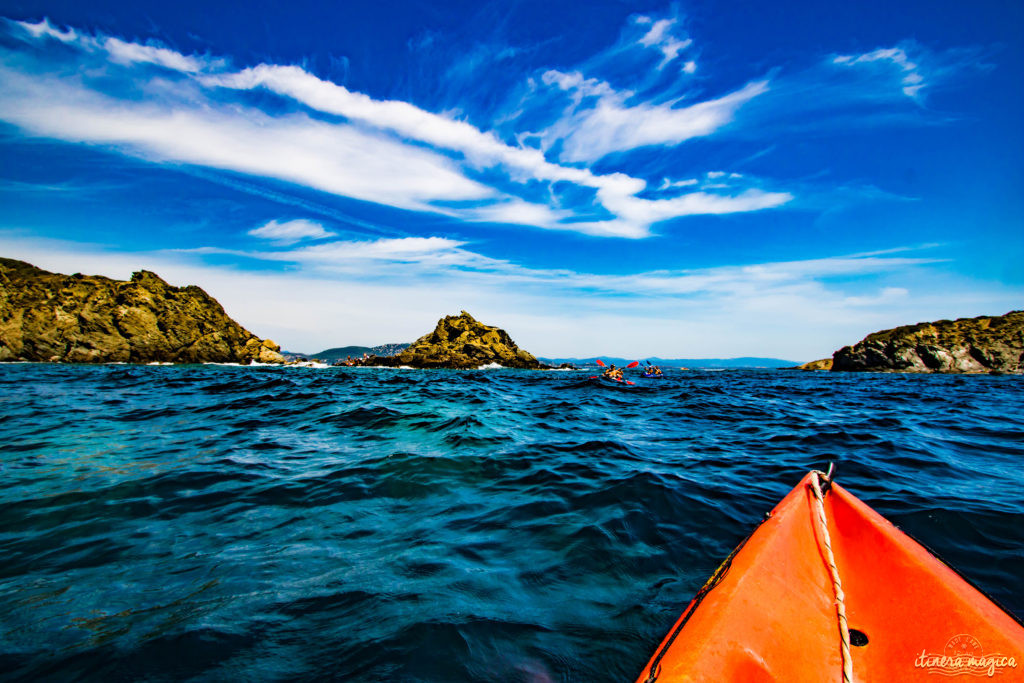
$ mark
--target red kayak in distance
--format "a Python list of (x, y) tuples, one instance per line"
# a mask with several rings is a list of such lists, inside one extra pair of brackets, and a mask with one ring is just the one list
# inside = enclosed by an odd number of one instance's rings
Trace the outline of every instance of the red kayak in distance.
[(675, 683), (705, 681), (779, 682), (931, 682), (983, 679), (1024, 681), (1024, 626), (960, 576), (956, 572), (860, 500), (819, 472), (811, 472), (779, 503), (749, 537), (738, 546), (690, 602), (637, 679), (637, 683)]
[[(607, 381), (623, 383), (629, 385), (635, 385), (635, 382), (616, 377), (610, 377), (603, 375), (598, 376), (590, 376), (589, 379), (602, 379)], [(639, 365), (639, 361), (634, 361), (627, 365), (625, 369), (631, 369), (636, 367)], [(603, 360), (597, 358), (595, 363), (601, 367), (607, 367)]]
[(596, 375), (594, 376), (589, 376), (588, 379), (595, 380), (600, 380), (600, 381), (617, 383), (629, 385), (635, 385), (635, 382), (619, 378), (615, 378), (604, 376)]

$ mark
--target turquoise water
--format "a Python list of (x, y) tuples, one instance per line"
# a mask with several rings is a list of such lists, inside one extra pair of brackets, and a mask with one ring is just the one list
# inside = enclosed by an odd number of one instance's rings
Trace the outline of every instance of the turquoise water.
[(762, 371), (682, 372), (632, 386), (592, 384), (588, 372), (478, 371), (471, 372), (288, 368), (1, 365), (0, 381), (0, 674), (15, 680), (181, 680), (620, 681), (634, 679), (684, 605), (726, 555), (807, 470), (838, 462), (838, 482), (924, 543), (1010, 610), (1024, 612), (1024, 381), (1021, 377), (866, 375)]

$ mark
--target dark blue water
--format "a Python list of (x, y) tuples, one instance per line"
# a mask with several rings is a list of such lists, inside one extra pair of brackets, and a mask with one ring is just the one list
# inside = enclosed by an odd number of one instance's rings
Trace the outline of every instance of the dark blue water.
[(1022, 377), (861, 375), (773, 371), (685, 372), (632, 387), (594, 385), (577, 372), (476, 371), (464, 372), (351, 369), (2, 365), (0, 374), (0, 674), (11, 679), (91, 680), (620, 681), (633, 680), (685, 604), (716, 566), (806, 471), (837, 460), (839, 482), (923, 542), (1016, 614), (1024, 613), (1024, 385)]

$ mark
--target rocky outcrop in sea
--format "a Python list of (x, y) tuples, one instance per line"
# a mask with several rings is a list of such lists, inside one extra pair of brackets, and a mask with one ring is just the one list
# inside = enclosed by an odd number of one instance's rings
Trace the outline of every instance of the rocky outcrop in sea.
[(507, 333), (499, 328), (482, 324), (463, 310), (459, 316), (448, 316), (439, 320), (434, 330), (420, 338), (395, 356), (373, 356), (359, 363), (363, 365), (395, 367), (469, 369), (495, 364), (510, 368), (543, 369), (550, 367), (538, 361), (531, 353), (519, 348)]
[(855, 345), (842, 348), (833, 354), (833, 371), (907, 372), (928, 373), (1024, 373), (1024, 311), (1014, 311), (1002, 316), (967, 318), (939, 321), (899, 327), (870, 334)]
[(794, 369), (809, 371), (827, 371), (832, 369), (833, 363), (833, 358), (827, 358), (808, 362), (795, 367)]
[(134, 273), (130, 281), (119, 281), (100, 276), (68, 275), (49, 272), (22, 261), (0, 258), (0, 361), (30, 361), (84, 363), (122, 362), (137, 363), (162, 362), (187, 363), (212, 362), (283, 363), (278, 344), (258, 338), (229, 317), (221, 305), (198, 286), (173, 287), (154, 273), (145, 270)]

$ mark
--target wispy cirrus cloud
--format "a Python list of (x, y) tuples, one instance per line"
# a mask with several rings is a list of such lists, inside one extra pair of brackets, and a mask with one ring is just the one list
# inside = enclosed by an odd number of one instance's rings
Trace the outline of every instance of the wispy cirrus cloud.
[[(659, 66), (659, 70), (677, 58), (682, 51), (692, 45), (692, 39), (676, 37), (673, 33), (673, 29), (677, 22), (676, 18), (664, 18), (656, 21), (647, 16), (636, 17), (636, 23), (645, 26), (650, 25), (649, 29), (637, 42), (646, 47), (652, 47), (660, 51), (664, 56)], [(689, 60), (683, 67), (684, 72), (693, 73), (696, 69), (696, 63)]]
[[(690, 197), (668, 201), (648, 200), (635, 196), (646, 188), (646, 181), (620, 173), (596, 174), (587, 169), (550, 162), (540, 149), (507, 145), (490, 132), (484, 132), (467, 123), (427, 112), (401, 101), (381, 102), (321, 79), (297, 67), (263, 65), (238, 72), (203, 77), (204, 84), (242, 90), (262, 88), (296, 100), (319, 111), (342, 116), (394, 132), (406, 138), (463, 153), (468, 163), (478, 168), (502, 167), (513, 180), (563, 182), (594, 189), (602, 207), (616, 216), (602, 221), (569, 220), (574, 212), (509, 198), (462, 212), (467, 219), (554, 227), (558, 226), (595, 235), (633, 237), (645, 236), (651, 223), (679, 216), (741, 212), (778, 207), (792, 199), (790, 193), (750, 191), (733, 194), (696, 193)], [(636, 111), (618, 109), (616, 124), (576, 122), (564, 120), (565, 130), (578, 131), (561, 137), (570, 148), (586, 148), (597, 158), (616, 148), (630, 149), (646, 144), (676, 142), (711, 131), (746, 94), (742, 93), (677, 111), (664, 107), (647, 110), (637, 126)], [(580, 93), (581, 98), (595, 93), (617, 101), (621, 97), (605, 84), (578, 75), (547, 71), (543, 80)], [(594, 141), (596, 137), (612, 141), (604, 147)], [(548, 134), (560, 135), (554, 128)]]
[(268, 240), (275, 244), (286, 246), (308, 239), (321, 239), (330, 237), (335, 234), (325, 229), (322, 224), (306, 219), (295, 219), (282, 222), (272, 220), (247, 232), (249, 235)]
[(164, 47), (139, 44), (125, 41), (112, 37), (108, 37), (103, 40), (103, 46), (109, 54), (112, 61), (123, 64), (142, 63), (149, 63), (177, 71), (188, 73), (197, 73), (207, 66), (204, 61), (193, 56), (188, 56)]
[[(543, 132), (542, 136), (552, 148), (556, 141), (562, 146), (562, 156), (571, 161), (594, 161), (614, 152), (628, 151), (647, 146), (662, 145), (674, 146), (693, 138), (708, 136), (732, 122), (738, 109), (769, 89), (768, 80), (752, 81), (736, 91), (716, 98), (682, 106), (680, 101), (657, 104), (646, 102), (629, 104), (635, 93), (615, 91), (605, 83), (600, 87), (589, 85), (590, 89), (601, 93), (597, 99), (582, 106), (577, 104), (562, 118)], [(551, 80), (569, 91), (582, 86), (575, 81), (563, 78)]]
[(866, 53), (858, 55), (837, 55), (832, 60), (832, 64), (854, 67), (879, 63), (888, 64), (895, 67), (901, 73), (900, 78), (903, 94), (914, 98), (925, 85), (923, 76), (918, 65), (909, 58), (904, 48), (893, 47), (891, 48), (882, 48)]
[(498, 196), (497, 192), (465, 176), (448, 157), (351, 126), (340, 126), (314, 119), (301, 113), (273, 116), (256, 109), (204, 99), (197, 105), (190, 99), (198, 94), (194, 90), (164, 91), (142, 99), (120, 99), (98, 91), (78, 76), (28, 74), (0, 63), (0, 118), (34, 135), (104, 146), (120, 152), (157, 162), (182, 162), (286, 181), (331, 193), (412, 210), (439, 210), (432, 202), (478, 200)]
[[(637, 14), (624, 28), (618, 42), (570, 70), (550, 68), (531, 81), (533, 89), (520, 105), (525, 119), (544, 119), (535, 109), (557, 110), (558, 114), (534, 132), (545, 150), (566, 163), (592, 163), (616, 153), (630, 152), (645, 147), (676, 147), (689, 140), (711, 136), (733, 123), (739, 110), (771, 89), (770, 78), (756, 78), (732, 90), (712, 95), (699, 91), (690, 76), (697, 71), (695, 59), (683, 61), (683, 55), (690, 51), (694, 41), (681, 31), (681, 19), (677, 16), (657, 18)], [(647, 65), (650, 52), (659, 52), (663, 57), (653, 68)], [(666, 69), (669, 64), (678, 64), (678, 71)], [(551, 90), (557, 91), (561, 98), (551, 96)]]
[(803, 138), (813, 135), (881, 126), (933, 125), (950, 122), (950, 115), (924, 107), (929, 91), (952, 84), (988, 67), (979, 49), (957, 48), (931, 50), (911, 39), (892, 46), (880, 47), (860, 53), (832, 54), (823, 56), (800, 69), (776, 72), (772, 77), (770, 91), (750, 102), (742, 110), (744, 124), (728, 131), (735, 137), (770, 137), (778, 141), (785, 134)]
[[(0, 118), (34, 135), (99, 146), (159, 163), (184, 163), (285, 181), (335, 194), (409, 210), (439, 213), (469, 222), (500, 222), (626, 238), (647, 237), (654, 223), (690, 215), (753, 211), (783, 206), (793, 195), (750, 187), (730, 192), (709, 188), (688, 198), (641, 198), (648, 181), (622, 172), (599, 173), (561, 159), (548, 148), (507, 142), (495, 132), (400, 101), (377, 100), (320, 78), (297, 66), (265, 64), (233, 72), (224, 59), (201, 55), (185, 55), (154, 42), (144, 44), (56, 27), (45, 21), (7, 23), (26, 40), (40, 44), (51, 39), (79, 48), (78, 56), (0, 52)], [(753, 84), (730, 95), (681, 108), (649, 104), (627, 107), (622, 94), (594, 80), (550, 72), (553, 84), (601, 99), (600, 108), (571, 112), (544, 133), (545, 139), (560, 135), (563, 154), (570, 162), (649, 144), (676, 144), (694, 136), (710, 134), (763, 86)], [(670, 35), (671, 24), (653, 23), (636, 43), (674, 56), (686, 46)], [(231, 94), (265, 90), (301, 108), (267, 111)], [(639, 117), (643, 125), (627, 125), (630, 116)], [(548, 191), (537, 193), (538, 182)]]
[(79, 32), (72, 28), (61, 29), (52, 25), (46, 17), (39, 22), (11, 22), (36, 40), (43, 38), (55, 39), (63, 43), (76, 46), (86, 51), (96, 53), (105, 53), (113, 62), (121, 64), (147, 63), (186, 73), (194, 73), (210, 67), (222, 65), (223, 61), (192, 55), (185, 55), (157, 43), (151, 44), (143, 44), (127, 41), (111, 36), (95, 36)]
[[(43, 38), (43, 37), (55, 39), (61, 42), (68, 43), (78, 41), (82, 38), (79, 33), (72, 28), (61, 29), (52, 25), (48, 19), (44, 17), (41, 21), (37, 22), (17, 21), (8, 21), (8, 23), (15, 25), (35, 39)], [(90, 39), (90, 44), (98, 44), (97, 42)]]
[(292, 270), (304, 273), (306, 277), (332, 281), (387, 284), (389, 288), (403, 282), (412, 289), (443, 283), (468, 287), (475, 283), (480, 286), (496, 286), (501, 278), (513, 276), (511, 264), (479, 254), (465, 248), (463, 242), (440, 237), (411, 237), (370, 240), (340, 240), (319, 244), (297, 246), (286, 249), (229, 249), (218, 247), (203, 247), (174, 250), (183, 255), (234, 257), (271, 265), (288, 264)]
[[(951, 57), (931, 55), (912, 42), (858, 54), (831, 55), (801, 72), (773, 73), (713, 94), (704, 93), (689, 76), (695, 69), (693, 40), (684, 33), (680, 17), (635, 16), (625, 25), (617, 42), (575, 67), (536, 69), (513, 108), (497, 112), (490, 128), (450, 113), (435, 113), (401, 100), (376, 99), (292, 65), (266, 64), (234, 70), (227, 58), (183, 53), (154, 41), (140, 42), (37, 22), (6, 22), (6, 30), (30, 48), (0, 47), (0, 118), (31, 135), (96, 146), (162, 164), (184, 164), (274, 180), (409, 211), (435, 213), (468, 223), (500, 223), (632, 239), (654, 235), (656, 225), (690, 216), (741, 213), (815, 204), (798, 195), (819, 194), (821, 189), (746, 175), (741, 181), (689, 183), (690, 178), (671, 178), (626, 161), (655, 147), (668, 156), (692, 140), (719, 135), (753, 136), (853, 124), (854, 118), (921, 116), (921, 107), (906, 113), (893, 98), (920, 100), (927, 86), (955, 68)], [(268, 93), (276, 99), (271, 107), (247, 94)], [(47, 41), (57, 41), (75, 50), (47, 51)], [(503, 47), (503, 63), (516, 58), (516, 50)], [(630, 75), (628, 86), (615, 81), (624, 71)]]
[[(537, 292), (560, 292), (567, 297), (596, 292), (615, 297), (734, 297), (759, 296), (769, 292), (801, 290), (828, 282), (908, 270), (936, 263), (939, 259), (905, 254), (928, 249), (931, 245), (897, 247), (877, 253), (856, 254), (825, 258), (694, 269), (664, 269), (622, 275), (593, 273), (565, 268), (534, 268), (477, 253), (467, 241), (432, 236), (367, 240), (337, 239), (310, 245), (277, 244), (275, 249), (228, 249), (213, 247), (174, 250), (179, 253), (226, 255), (271, 262), (287, 262), (311, 274), (337, 276), (345, 273), (354, 277), (411, 282), (409, 278), (424, 277), (433, 281), (450, 280), (497, 288), (513, 285)], [(843, 299), (855, 305), (862, 300), (850, 294)]]

